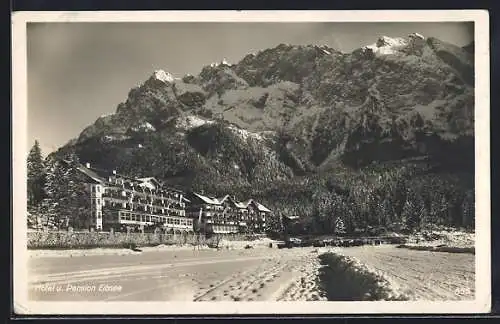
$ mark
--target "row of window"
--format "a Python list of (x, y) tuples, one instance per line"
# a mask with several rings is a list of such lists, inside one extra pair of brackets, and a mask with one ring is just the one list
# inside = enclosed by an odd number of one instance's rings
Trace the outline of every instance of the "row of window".
[(105, 197), (114, 198), (121, 200), (128, 200), (132, 199), (133, 202), (141, 202), (145, 201), (147, 203), (152, 203), (158, 205), (172, 205), (172, 204), (180, 206), (185, 209), (185, 203), (179, 201), (168, 197), (160, 197), (146, 196), (146, 198), (143, 197), (138, 195), (134, 196), (127, 196), (124, 191), (122, 195), (116, 194), (105, 194), (104, 198)]
[(130, 221), (145, 222), (157, 222), (174, 225), (189, 226), (193, 226), (193, 219), (180, 219), (154, 215), (148, 215), (126, 212), (120, 212), (120, 220)]
[[(139, 210), (147, 212), (158, 213), (163, 213), (161, 214), (167, 213), (182, 216), (186, 215), (185, 214), (184, 210), (177, 209), (173, 208), (164, 208), (164, 206), (158, 206), (152, 205), (154, 206), (143, 204), (136, 204), (123, 201), (118, 202), (114, 201), (110, 201), (106, 202), (103, 198), (102, 203), (102, 207), (107, 205), (116, 208), (120, 207), (121, 208), (129, 208), (135, 210)], [(101, 200), (98, 198), (92, 200), (94, 205), (100, 206)], [(176, 206), (171, 206), (174, 207)]]
[(181, 194), (175, 192), (170, 192), (166, 191), (164, 195), (155, 191), (150, 191), (148, 192), (136, 190), (132, 188), (133, 189), (125, 188), (120, 188), (112, 187), (110, 188), (104, 188), (104, 193), (113, 194), (117, 194), (126, 195), (127, 192), (142, 196), (151, 197), (153, 197), (159, 199), (164, 198), (168, 198), (172, 199), (172, 197), (180, 200)]

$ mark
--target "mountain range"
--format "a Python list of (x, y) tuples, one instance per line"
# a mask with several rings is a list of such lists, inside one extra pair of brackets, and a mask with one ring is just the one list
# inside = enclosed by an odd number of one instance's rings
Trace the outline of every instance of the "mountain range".
[(474, 44), (461, 47), (415, 33), (401, 38), (381, 37), (371, 44), (345, 54), (328, 46), (283, 44), (245, 56), (234, 65), (223, 60), (203, 67), (199, 74), (175, 78), (167, 71), (157, 70), (140, 85), (130, 90), (125, 101), (118, 104), (115, 113), (102, 116), (53, 154), (59, 156), (71, 150), (76, 152), (82, 161), (107, 169), (117, 169), (122, 173), (140, 176), (154, 176), (173, 185), (189, 189), (217, 191), (220, 187), (261, 185), (354, 170), (378, 163), (424, 159), (427, 163), (451, 172), (474, 172)]

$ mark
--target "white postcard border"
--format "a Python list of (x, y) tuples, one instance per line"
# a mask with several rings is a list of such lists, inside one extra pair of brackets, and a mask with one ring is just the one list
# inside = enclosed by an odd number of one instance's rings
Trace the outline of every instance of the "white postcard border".
[[(167, 315), (186, 314), (224, 314), (228, 315), (245, 314), (331, 314), (414, 313), (483, 313), (491, 311), (490, 205), (489, 72), (489, 16), (487, 10), (421, 10), (401, 11), (397, 10), (347, 11), (147, 11), (125, 12), (118, 11), (82, 12), (15, 12), (12, 17), (12, 92), (13, 96), (12, 121), (13, 193), (13, 296), (15, 312), (19, 314), (157, 314)], [(475, 147), (476, 161), (475, 165), (476, 213), (476, 299), (472, 301), (442, 302), (237, 302), (36, 302), (28, 300), (27, 250), (26, 217), (27, 204), (26, 199), (27, 186), (26, 179), (27, 75), (26, 23), (32, 22), (236, 22), (363, 22), (371, 22), (440, 22), (475, 21)]]

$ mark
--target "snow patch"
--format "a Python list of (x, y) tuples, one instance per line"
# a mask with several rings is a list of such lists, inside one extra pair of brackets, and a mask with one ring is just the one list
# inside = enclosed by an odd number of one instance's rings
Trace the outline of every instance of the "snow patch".
[(244, 129), (241, 129), (234, 126), (229, 126), (228, 128), (239, 136), (243, 139), (245, 140), (249, 138), (253, 138), (258, 140), (262, 140), (263, 138), (261, 134), (251, 132)]
[(194, 115), (190, 115), (183, 118), (179, 118), (177, 122), (177, 126), (178, 128), (189, 129), (199, 127), (206, 124), (212, 124), (215, 122), (211, 120), (207, 120)]
[(397, 53), (398, 49), (407, 45), (408, 44), (406, 40), (402, 38), (394, 38), (383, 36), (378, 39), (376, 43), (369, 45), (365, 46), (364, 49), (371, 49), (374, 53), (382, 55), (388, 55)]
[(100, 115), (99, 119), (100, 118), (104, 118), (109, 117), (115, 114), (113, 113), (108, 113)]
[(409, 35), (409, 38), (413, 39), (414, 38), (418, 38), (424, 40), (425, 38), (424, 36), (418, 33), (413, 33)]
[(101, 140), (104, 142), (105, 142), (124, 141), (130, 138), (129, 136), (121, 135), (104, 135)]
[(167, 83), (173, 82), (174, 81), (174, 77), (169, 73), (164, 71), (165, 70), (157, 70), (155, 71), (154, 72), (153, 77), (157, 80)]
[(217, 67), (221, 65), (226, 65), (230, 66), (231, 65), (224, 57), (221, 62), (217, 63), (211, 63), (210, 66), (213, 67)]
[(145, 122), (137, 126), (133, 127), (132, 126), (132, 130), (136, 132), (141, 131), (149, 132), (156, 131), (155, 127), (148, 122)]

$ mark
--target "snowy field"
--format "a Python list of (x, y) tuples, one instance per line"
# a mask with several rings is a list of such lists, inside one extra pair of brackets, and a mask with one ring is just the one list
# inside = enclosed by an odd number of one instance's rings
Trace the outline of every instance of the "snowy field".
[[(398, 248), (392, 245), (339, 248), (301, 248), (283, 249), (269, 248), (268, 241), (256, 241), (251, 249), (244, 248), (249, 242), (224, 242), (228, 245), (219, 250), (206, 248), (198, 249), (191, 247), (164, 247), (144, 248), (142, 252), (131, 252), (100, 250), (81, 257), (54, 257), (55, 255), (39, 255), (28, 260), (30, 276), (30, 297), (35, 300), (76, 300), (155, 301), (164, 300), (177, 301), (309, 301), (326, 300), (327, 296), (318, 279), (320, 268), (319, 255), (330, 252), (346, 256), (355, 261), (354, 265), (383, 277), (395, 293), (407, 296), (411, 300), (455, 300), (472, 299), (474, 295), (474, 254), (420, 251)], [(75, 291), (72, 287), (98, 287), (107, 284), (121, 289), (104, 293)], [(51, 292), (49, 287), (62, 287), (59, 293)]]

